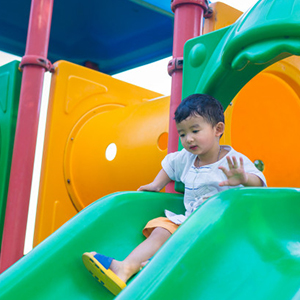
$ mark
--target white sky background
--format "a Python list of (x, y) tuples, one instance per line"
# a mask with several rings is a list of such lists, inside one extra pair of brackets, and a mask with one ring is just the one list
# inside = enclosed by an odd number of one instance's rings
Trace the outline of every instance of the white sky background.
[[(138, 86), (166, 95), (170, 95), (171, 87), (171, 78), (168, 74), (167, 70), (167, 66), (172, 57), (169, 57), (153, 63), (127, 71), (114, 75), (113, 77)], [(39, 182), (43, 145), (43, 141), (48, 102), (49, 86), (51, 76), (49, 73), (45, 73), (44, 89), (41, 107), (40, 122), (38, 132), (36, 153), (30, 202), (29, 213), (25, 246), (24, 252), (27, 253), (32, 249), (34, 226), (34, 218), (36, 210)], [(223, 0), (222, 2), (227, 4), (243, 12), (247, 10), (257, 2), (257, 0)], [(20, 60), (21, 58), (0, 51), (0, 66), (14, 60)]]

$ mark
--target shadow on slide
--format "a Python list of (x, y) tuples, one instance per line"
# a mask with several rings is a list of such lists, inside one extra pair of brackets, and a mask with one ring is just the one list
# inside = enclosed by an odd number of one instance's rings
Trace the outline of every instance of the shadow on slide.
[[(117, 297), (117, 299), (199, 299), (203, 300), (226, 299), (290, 299), (300, 299), (300, 190), (294, 189), (245, 188), (225, 191), (213, 197), (200, 207), (178, 230), (161, 249), (150, 262), (129, 284)], [(81, 258), (83, 252), (94, 250), (121, 260), (144, 239), (140, 231), (149, 219), (162, 215), (165, 208), (178, 213), (182, 211), (182, 195), (144, 192), (126, 192), (109, 195), (90, 205), (53, 234), (0, 276), (0, 300), (23, 299), (114, 299), (113, 295), (100, 285), (84, 268)]]

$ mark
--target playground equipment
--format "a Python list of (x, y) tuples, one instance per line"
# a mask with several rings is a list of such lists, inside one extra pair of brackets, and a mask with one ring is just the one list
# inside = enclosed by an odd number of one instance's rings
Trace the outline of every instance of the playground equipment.
[[(299, 222), (299, 191), (291, 189), (243, 189), (227, 191), (215, 197), (206, 203), (185, 223), (178, 230), (153, 258), (150, 264), (141, 271), (115, 299), (193, 299), (198, 298), (210, 300), (219, 298), (226, 299), (297, 299), (299, 287), (299, 233), (297, 229)], [(55, 297), (67, 299), (114, 299), (115, 296), (102, 287), (83, 267), (81, 259), (82, 252), (97, 248), (100, 252), (121, 259), (143, 240), (141, 232), (146, 220), (163, 214), (162, 207), (179, 213), (183, 210), (182, 203), (182, 196), (165, 193), (148, 193), (128, 192), (109, 195), (91, 205), (85, 209), (4, 273), (0, 278), (0, 298), (4, 300), (16, 299), (22, 295), (22, 299), (51, 299)], [(142, 201), (146, 206), (140, 207)]]
[[(56, 64), (56, 71), (53, 76), (51, 97), (50, 101), (43, 159), (41, 184), (34, 239), (34, 247), (86, 206), (100, 197), (116, 191), (136, 190), (138, 186), (151, 181), (160, 169), (160, 162), (165, 155), (167, 146), (169, 97), (165, 97), (152, 101), (133, 102), (139, 97), (152, 99), (160, 95), (116, 80), (104, 74), (66, 62)], [(247, 83), (226, 109), (226, 129), (222, 143), (231, 145), (255, 161), (263, 163), (269, 186), (275, 187), (290, 186), (298, 187), (297, 165), (286, 161), (298, 158), (295, 152), (285, 160), (285, 167), (279, 172), (277, 160), (287, 152), (292, 153), (288, 146), (299, 143), (293, 138), (295, 133), (292, 129), (287, 133), (284, 127), (280, 126), (273, 114), (277, 115), (284, 110), (279, 104), (284, 97), (286, 103), (285, 107), (289, 112), (286, 122), (295, 122), (300, 111), (297, 106), (300, 87), (299, 57), (290, 57), (267, 68)], [(204, 31), (217, 30), (235, 21), (242, 14), (222, 3), (215, 3), (212, 7), (219, 18), (207, 19)], [(115, 160), (109, 161), (105, 158), (106, 148), (112, 143), (116, 145), (118, 153)], [(279, 146), (274, 145), (280, 130), (289, 142)], [(261, 128), (267, 128), (271, 121), (276, 123), (272, 125), (273, 131), (266, 134)], [(112, 110), (122, 105), (131, 105), (135, 103), (140, 105), (120, 110)], [(267, 114), (257, 112), (262, 105), (266, 105)], [(66, 108), (69, 103), (75, 103), (70, 111)], [(120, 169), (128, 170), (125, 179)], [(81, 139), (79, 143), (74, 138), (79, 135)], [(298, 128), (291, 123), (290, 128)], [(150, 154), (145, 161), (145, 153)], [(297, 145), (291, 149), (298, 149)], [(267, 139), (272, 140), (265, 143)], [(253, 117), (256, 121), (252, 122)]]
[(229, 124), (230, 135), (224, 135), (225, 144), (230, 144), (235, 148), (244, 153), (254, 162), (263, 167), (265, 176), (268, 180), (268, 185), (272, 187), (299, 187), (300, 183), (298, 172), (300, 165), (300, 161), (296, 149), (300, 146), (299, 141), (296, 137), (300, 125), (299, 76), (297, 65), (299, 66), (299, 60), (293, 57), (280, 61), (266, 69), (251, 80), (239, 93), (235, 98), (232, 106), (229, 106), (226, 112), (231, 121)]
[[(0, 270), (4, 270), (23, 255), (24, 242), (30, 191), (36, 136), (39, 105), (44, 69), (53, 72), (53, 66), (47, 58), (48, 43), (52, 11), (53, 0), (48, 0), (40, 5), (39, 1), (33, 0), (32, 4), (27, 43), (25, 54), (20, 65), (23, 70), (20, 104), (19, 119), (16, 132), (16, 138), (12, 163), (5, 219), (0, 266)], [(198, 24), (205, 12), (207, 16), (210, 12), (206, 0), (193, 1), (187, 5), (183, 2), (177, 0), (172, 2), (172, 8), (174, 12), (174, 20), (175, 24), (173, 54), (174, 58), (169, 65), (169, 71), (172, 76), (173, 86), (177, 92), (172, 94), (170, 109), (171, 114), (180, 101), (182, 77), (182, 68), (181, 59), (184, 42), (192, 37), (201, 33), (202, 23)], [(154, 33), (153, 44), (157, 59), (162, 55), (166, 45), (164, 30), (158, 31), (156, 25), (148, 27), (148, 22), (156, 23), (154, 19), (145, 18), (138, 18), (146, 28), (146, 32)], [(114, 45), (112, 49), (105, 49), (105, 54), (109, 53), (113, 55), (106, 56), (111, 68), (120, 61), (119, 51), (114, 51)], [(169, 138), (172, 142), (172, 148), (169, 141), (168, 151), (174, 151), (178, 144), (170, 135), (175, 135), (174, 123), (170, 122)], [(102, 4), (97, 1), (92, 4), (98, 6), (106, 19), (110, 14), (105, 9), (101, 10)], [(127, 5), (130, 11), (146, 12), (137, 5)], [(145, 62), (153, 56), (153, 51), (142, 51)], [(137, 50), (129, 43), (124, 45), (123, 51), (135, 52)], [(94, 25), (93, 21), (101, 19), (97, 13), (93, 18), (88, 14), (88, 23)], [(161, 5), (155, 5), (151, 0), (146, 2), (155, 10), (161, 10)], [(129, 42), (145, 40), (137, 38), (141, 35), (135, 35), (136, 39), (132, 39), (132, 33), (129, 37)], [(139, 25), (133, 22), (137, 33), (141, 33)], [(107, 18), (115, 33), (115, 23), (111, 24), (111, 17)], [(184, 19), (186, 26), (181, 27), (176, 24), (181, 24)], [(26, 157), (25, 164), (21, 162), (21, 157)], [(29, 104), (32, 99), (36, 99), (33, 106)], [(121, 12), (123, 12), (124, 5), (120, 4)], [(91, 61), (86, 64), (96, 67)], [(20, 181), (19, 174), (25, 177)], [(132, 59), (131, 64), (135, 64), (136, 60)], [(108, 9), (116, 6), (107, 5)], [(43, 20), (43, 26), (41, 26), (40, 20)], [(161, 13), (157, 19), (161, 20)], [(30, 145), (24, 149), (23, 145)], [(126, 54), (123, 59), (129, 58)], [(124, 23), (120, 22), (121, 28)], [(83, 34), (85, 40), (87, 35)], [(107, 40), (113, 43), (116, 41)], [(40, 43), (35, 43), (36, 39)], [(144, 46), (150, 44), (146, 42)], [(125, 46), (129, 46), (129, 51)], [(14, 219), (18, 219), (17, 224)]]
[[(248, 81), (265, 68), (286, 57), (300, 54), (297, 37), (298, 24), (297, 17), (300, 13), (298, 1), (292, 1), (288, 6), (284, 6), (284, 13), (282, 13), (280, 3), (272, 1), (258, 1), (254, 7), (240, 18), (234, 25), (188, 41), (185, 46), (185, 77), (183, 81), (183, 97), (193, 93), (206, 93), (214, 96), (219, 99), (226, 108), (234, 97)], [(271, 186), (299, 186), (300, 182), (298, 172), (300, 165), (300, 161), (295, 152), (299, 145), (299, 140), (295, 137), (300, 126), (299, 117), (299, 74), (289, 61), (285, 61), (272, 67), (256, 78), (239, 93), (232, 111), (231, 120), (231, 144), (253, 160), (259, 160), (264, 163), (266, 177), (272, 180)], [(278, 142), (277, 135), (284, 137), (284, 142)], [(283, 124), (279, 124), (278, 120), (283, 120)]]
[[(215, 196), (199, 208), (196, 213), (183, 224), (138, 276), (133, 279), (117, 299), (148, 299), (197, 297), (203, 299), (254, 299), (291, 299), (299, 297), (299, 234), (297, 228), (299, 217), (299, 190), (295, 189), (238, 189), (225, 192)], [(292, 117), (285, 117), (286, 126), (298, 127), (299, 96), (299, 79), (298, 60), (292, 57), (275, 65), (271, 64), (291, 54), (298, 54), (298, 23), (300, 8), (300, 0), (286, 5), (279, 1), (262, 0), (231, 26), (188, 41), (185, 47), (183, 96), (196, 92), (210, 93), (220, 99), (225, 107), (237, 96), (227, 111), (227, 119), (230, 130), (223, 138), (239, 150), (246, 143), (245, 153), (253, 159), (262, 161), (269, 176), (279, 177), (277, 185), (288, 177), (298, 186), (297, 168), (280, 166), (289, 173), (275, 174), (274, 162), (269, 152), (278, 147), (278, 153), (289, 150), (265, 137), (276, 137), (272, 131), (259, 128), (277, 119), (288, 110), (284, 107), (278, 107), (282, 97), (286, 97), (286, 106), (292, 106)], [(167, 209), (180, 213), (182, 209), (182, 196), (177, 194), (128, 192), (109, 195), (95, 202), (74, 217), (26, 256), (0, 276), (0, 299), (22, 298), (51, 299), (59, 294), (66, 298), (112, 299), (112, 295), (98, 285), (83, 268), (80, 257), (82, 252), (94, 250), (122, 259), (142, 240), (141, 229), (147, 220), (160, 215)], [(76, 198), (78, 194), (78, 171), (80, 166), (71, 163), (78, 160), (89, 137), (95, 124), (99, 124), (96, 117), (82, 120), (75, 125), (70, 125), (70, 134), (63, 159), (69, 158), (65, 168), (65, 179), (68, 192)], [(164, 104), (165, 98), (152, 101), (136, 100), (136, 104), (110, 111), (116, 120), (121, 113), (126, 115), (152, 105)], [(68, 99), (62, 104), (65, 110), (78, 108), (81, 102)], [(275, 127), (291, 144), (296, 133), (287, 134)], [(263, 114), (256, 110), (268, 96), (270, 96)], [(265, 73), (260, 74), (240, 90), (253, 76), (266, 67)], [(262, 88), (266, 88), (267, 83), (275, 90), (268, 93), (262, 93)], [(247, 122), (247, 117), (251, 120), (250, 126), (239, 127)], [(103, 113), (104, 120), (109, 124), (108, 113)], [(74, 181), (69, 178), (73, 173), (75, 185), (67, 186)], [(74, 201), (79, 210), (83, 203)], [(95, 84), (95, 90), (104, 90)], [(239, 145), (239, 138), (245, 139)], [(294, 152), (287, 152), (293, 157)], [(276, 100), (278, 104), (271, 106)]]
[[(169, 12), (161, 14), (162, 4), (156, 5), (150, 1), (151, 10), (132, 1), (128, 1), (128, 5), (121, 0), (110, 3), (90, 0), (91, 6), (86, 6), (86, 10), (82, 10), (82, 2), (58, 3), (55, 7), (62, 13), (53, 15), (52, 35), (54, 51), (50, 46), (49, 59), (55, 59), (55, 53), (59, 53), (63, 49), (71, 49), (73, 54), (71, 56), (73, 60), (80, 59), (82, 63), (103, 70), (120, 71), (140, 64), (164, 57), (170, 53), (172, 45), (172, 18)], [(32, 0), (25, 55), (22, 59), (21, 66), (23, 70), (18, 118), (7, 201), (5, 219), (5, 226), (3, 235), (0, 266), (0, 270), (4, 270), (15, 261), (23, 256), (23, 252), (31, 183), (38, 119), (43, 77), (45, 70), (52, 71), (52, 66), (47, 57), (53, 0), (40, 1)], [(24, 44), (22, 33), (26, 32), (24, 17), (19, 16), (29, 11), (30, 5), (29, 0), (19, 3), (12, 1), (2, 9), (4, 18), (2, 22), (3, 28), (10, 28), (1, 35), (2, 49), (18, 55)], [(64, 22), (63, 30), (61, 30), (61, 16), (71, 6), (76, 11), (81, 13), (82, 19), (77, 19), (75, 27), (73, 22)], [(78, 27), (87, 29), (80, 34), (76, 34), (76, 38), (70, 39), (70, 32)], [(120, 17), (118, 25), (112, 16), (116, 11)], [(109, 26), (102, 26), (97, 23), (107, 20)], [(152, 36), (151, 40), (145, 38), (145, 31)], [(92, 28), (96, 28), (98, 34), (93, 34)], [(91, 57), (92, 61), (85, 62), (86, 57)], [(129, 31), (129, 35), (124, 35), (124, 29)], [(100, 27), (103, 31), (102, 35), (98, 33)], [(95, 50), (94, 54), (90, 53), (91, 49)], [(206, 7), (205, 2), (199, 4)], [(119, 70), (116, 65), (121, 66)], [(64, 25), (69, 24), (69, 28)], [(157, 27), (162, 27), (159, 31)]]
[[(105, 74), (66, 62), (58, 62), (55, 66), (55, 73), (52, 79), (52, 91), (49, 106), (42, 169), (40, 193), (37, 214), (34, 245), (38, 244), (82, 209), (99, 198), (116, 191), (135, 190), (146, 181), (150, 181), (160, 171), (160, 162), (167, 153), (169, 97), (160, 97), (160, 94), (131, 85), (113, 78)], [(110, 146), (117, 148), (115, 157), (107, 158), (107, 152)]]

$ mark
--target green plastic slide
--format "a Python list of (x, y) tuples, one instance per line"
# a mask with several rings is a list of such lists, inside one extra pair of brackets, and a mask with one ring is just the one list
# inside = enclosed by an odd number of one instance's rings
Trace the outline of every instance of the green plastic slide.
[[(300, 299), (300, 190), (293, 189), (244, 188), (226, 191), (213, 197), (201, 206), (178, 230), (167, 242), (144, 269), (139, 273), (117, 297), (117, 299), (243, 299)], [(113, 194), (102, 198), (85, 209), (0, 276), (0, 300), (23, 299), (111, 299), (115, 297), (93, 279), (84, 267), (81, 258), (82, 252), (94, 250), (121, 260), (137, 245), (144, 239), (141, 233), (142, 228), (149, 219), (162, 215), (165, 208), (178, 213), (182, 211), (182, 195), (144, 192), (127, 192)]]

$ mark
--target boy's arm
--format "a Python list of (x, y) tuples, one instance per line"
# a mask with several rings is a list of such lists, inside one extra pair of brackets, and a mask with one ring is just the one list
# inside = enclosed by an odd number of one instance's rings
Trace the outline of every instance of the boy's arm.
[(138, 188), (138, 191), (149, 191), (158, 192), (165, 187), (168, 183), (172, 181), (167, 174), (162, 168), (154, 180), (149, 184), (142, 186)]
[(262, 181), (257, 175), (250, 173), (246, 173), (244, 169), (244, 163), (242, 157), (240, 157), (240, 164), (239, 166), (236, 157), (232, 157), (232, 162), (230, 158), (231, 157), (227, 157), (227, 161), (229, 166), (229, 170), (222, 166), (218, 167), (220, 168), (228, 179), (218, 184), (221, 186), (236, 186), (241, 184), (245, 186), (252, 186), (259, 187), (263, 186), (263, 182)]

